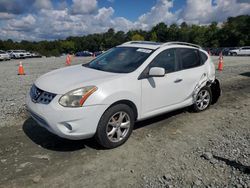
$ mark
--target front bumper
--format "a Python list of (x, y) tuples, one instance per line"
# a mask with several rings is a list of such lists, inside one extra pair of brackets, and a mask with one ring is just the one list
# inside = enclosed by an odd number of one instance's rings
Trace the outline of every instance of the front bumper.
[(66, 108), (61, 106), (58, 102), (60, 95), (58, 95), (48, 104), (44, 104), (34, 103), (31, 99), (30, 95), (28, 94), (26, 99), (27, 109), (30, 113), (31, 117), (41, 126), (45, 128), (49, 131), (61, 137), (69, 139), (74, 140), (84, 139), (92, 137), (95, 133), (100, 119), (102, 115), (108, 106), (106, 105), (99, 105), (87, 106), (79, 108)]

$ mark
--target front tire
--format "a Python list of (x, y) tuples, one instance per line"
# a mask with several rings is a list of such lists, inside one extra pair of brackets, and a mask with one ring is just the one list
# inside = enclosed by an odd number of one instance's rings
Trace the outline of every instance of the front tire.
[(204, 86), (206, 87), (201, 88), (196, 97), (195, 101), (193, 105), (193, 110), (196, 112), (200, 112), (205, 110), (210, 106), (212, 99), (212, 93), (210, 87)]
[(95, 137), (98, 143), (103, 147), (109, 149), (117, 147), (123, 144), (127, 141), (133, 130), (135, 117), (134, 116), (133, 110), (127, 105), (123, 104), (118, 104), (114, 106), (112, 106), (106, 110), (99, 121)]

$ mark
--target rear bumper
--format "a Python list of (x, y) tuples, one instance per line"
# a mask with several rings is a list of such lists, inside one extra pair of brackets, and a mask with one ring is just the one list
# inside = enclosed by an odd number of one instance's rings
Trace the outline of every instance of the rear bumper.
[(100, 119), (107, 107), (106, 105), (101, 105), (89, 106), (78, 108), (66, 108), (59, 105), (58, 100), (60, 96), (56, 96), (49, 104), (42, 104), (34, 103), (31, 99), (29, 93), (26, 99), (27, 109), (34, 120), (41, 126), (45, 128), (49, 131), (61, 137), (69, 139), (74, 140), (84, 139), (92, 137), (95, 133)]

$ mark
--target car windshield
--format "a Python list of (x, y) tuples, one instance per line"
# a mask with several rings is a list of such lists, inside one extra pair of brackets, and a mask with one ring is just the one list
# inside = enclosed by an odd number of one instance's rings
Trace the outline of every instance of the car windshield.
[(99, 56), (95, 59), (90, 62), (90, 63), (82, 65), (90, 68), (108, 72), (121, 73), (128, 73), (132, 72), (138, 68), (150, 55), (152, 52), (152, 50), (143, 48), (127, 47), (116, 47), (111, 49), (105, 53)]

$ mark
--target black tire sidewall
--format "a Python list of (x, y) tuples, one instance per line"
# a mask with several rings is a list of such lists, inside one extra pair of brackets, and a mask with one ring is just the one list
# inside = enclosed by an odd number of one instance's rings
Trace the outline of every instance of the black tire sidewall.
[[(212, 99), (212, 95), (211, 88), (207, 86), (204, 86), (204, 87), (200, 89), (196, 97), (195, 101), (193, 105), (193, 109), (195, 112), (199, 112), (204, 111), (209, 108), (210, 104), (211, 106)], [(201, 110), (199, 109), (196, 103), (197, 97), (200, 92), (203, 91), (204, 90), (208, 91), (208, 92), (210, 96), (210, 100), (208, 105), (205, 109)]]
[[(119, 104), (112, 106), (106, 110), (99, 121), (97, 129), (95, 136), (95, 138), (100, 145), (105, 148), (109, 149), (117, 147), (123, 144), (127, 141), (133, 130), (135, 120), (133, 111), (128, 105), (124, 104)], [(118, 111), (123, 111), (127, 113), (129, 115), (130, 119), (130, 128), (125, 138), (118, 142), (113, 142), (108, 139), (106, 132), (106, 127), (109, 120), (115, 113), (120, 112)]]

